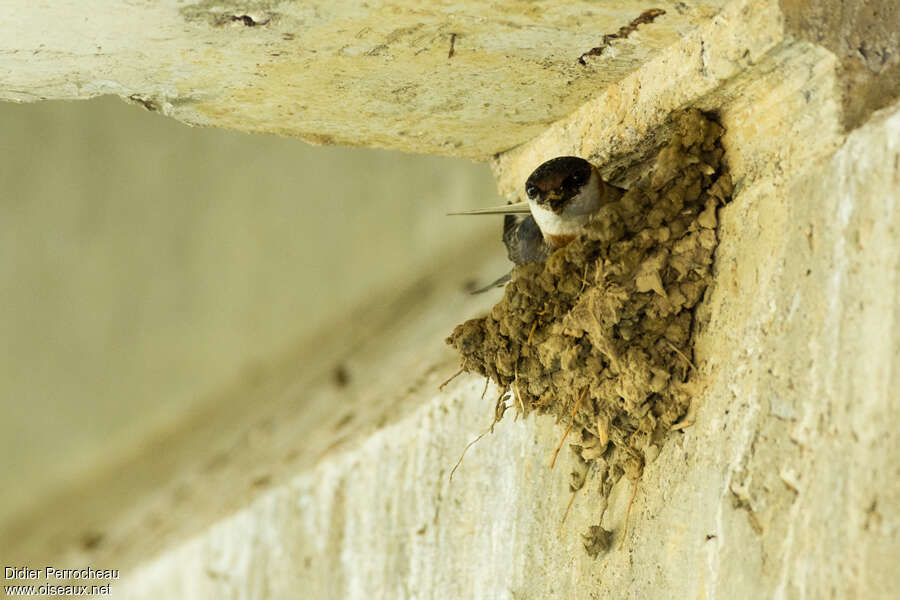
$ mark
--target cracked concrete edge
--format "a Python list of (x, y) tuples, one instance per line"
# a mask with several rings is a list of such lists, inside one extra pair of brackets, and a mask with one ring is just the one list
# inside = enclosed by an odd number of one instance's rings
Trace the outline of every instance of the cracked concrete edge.
[[(422, 5), (403, 1), (375, 5), (221, 1), (132, 3), (114, 6), (65, 0), (48, 5), (30, 3), (10, 12), (0, 25), (0, 70), (7, 73), (0, 97), (20, 101), (112, 94), (190, 124), (299, 137), (313, 143), (375, 146), (484, 159), (524, 143), (610, 86), (624, 92), (617, 117), (639, 129), (671, 111), (668, 105), (693, 101), (780, 44), (810, 43), (834, 54), (845, 130), (862, 123), (871, 111), (889, 104), (900, 92), (900, 9), (895, 1), (721, 0), (664, 1), (650, 7), (635, 0), (613, 3), (570, 2), (542, 8), (474, 3), (467, 8)], [(620, 85), (623, 77), (657, 88), (666, 86), (676, 95), (652, 113), (627, 111), (634, 91)], [(602, 55), (579, 65), (578, 55), (628, 29), (628, 23), (658, 9), (666, 14), (617, 41)], [(633, 74), (655, 64), (656, 79)], [(455, 40), (457, 52), (449, 57), (450, 40)]]
[[(488, 425), (493, 401), (481, 398), (482, 380), (462, 376), (442, 394), (424, 396), (421, 406), (402, 420), (374, 433), (356, 449), (335, 454), (189, 541), (144, 564), (117, 587), (122, 598), (170, 596), (277, 598), (300, 588), (319, 598), (396, 597), (717, 597), (740, 598), (848, 597), (889, 598), (900, 583), (893, 561), (900, 551), (900, 480), (897, 463), (900, 435), (894, 426), (900, 409), (894, 390), (900, 381), (900, 246), (895, 235), (900, 225), (900, 105), (855, 131), (834, 155), (780, 179), (755, 180), (721, 211), (722, 235), (715, 282), (698, 316), (695, 424), (669, 439), (642, 477), (626, 535), (621, 534), (632, 485), (624, 479), (614, 488), (606, 511), (589, 476), (564, 525), (560, 522), (570, 497), (565, 462), (552, 472), (547, 463), (563, 429), (545, 418), (515, 423), (508, 417), (469, 451), (451, 484), (446, 475), (465, 445)], [(613, 549), (592, 560), (581, 547), (581, 533), (600, 522), (614, 532)]]
[[(752, 107), (741, 96), (759, 86), (760, 79), (785, 90), (785, 98), (798, 108), (803, 104), (821, 104), (822, 139), (800, 152), (781, 152), (801, 160), (811, 158), (810, 153), (828, 154), (836, 148), (849, 128), (857, 126), (875, 109), (889, 105), (900, 93), (900, 84), (896, 85), (890, 74), (895, 56), (900, 62), (900, 48), (890, 45), (897, 32), (881, 36), (888, 56), (881, 72), (865, 79), (866, 96), (861, 98), (859, 86), (849, 82), (844, 60), (810, 30), (800, 37), (797, 18), (787, 19), (779, 3), (738, 0), (725, 6), (718, 14), (646, 63), (641, 69), (612, 84), (567, 117), (555, 123), (534, 140), (496, 156), (491, 163), (501, 194), (510, 197), (523, 196), (522, 184), (536, 164), (554, 156), (571, 154), (585, 157), (597, 164), (608, 178), (626, 184), (630, 183), (625, 167), (634, 162), (634, 157), (650, 153), (650, 147), (664, 131), (669, 114), (692, 105), (718, 114), (727, 130), (732, 121), (741, 120)], [(735, 150), (745, 150), (747, 143), (757, 146), (798, 138), (778, 138), (776, 131), (768, 131), (769, 140), (746, 138), (729, 150), (730, 160), (736, 161)], [(873, 20), (859, 17), (846, 24), (829, 19), (828, 32), (839, 26), (853, 30), (831, 38), (843, 40)], [(816, 90), (805, 89), (802, 100), (789, 93), (799, 88), (800, 79), (831, 79)], [(767, 169), (757, 165), (731, 165), (738, 170)], [(808, 97), (814, 93), (827, 96), (828, 106), (819, 98)], [(780, 113), (789, 112), (773, 102), (772, 109)], [(785, 82), (779, 81), (778, 73), (784, 73)], [(894, 5), (886, 13), (897, 13)], [(790, 128), (789, 118), (783, 127)], [(802, 110), (811, 113), (811, 106)]]
[[(661, 128), (670, 114), (689, 105), (715, 110), (717, 95), (725, 104), (732, 95), (725, 93), (727, 82), (740, 76), (755, 77), (772, 69), (756, 69), (756, 64), (784, 46), (782, 14), (773, 3), (739, 0), (728, 5), (718, 14), (647, 63), (638, 71), (611, 85), (569, 116), (555, 123), (532, 141), (495, 157), (492, 164), (500, 193), (507, 196), (521, 194), (521, 186), (535, 165), (553, 156), (570, 154), (584, 157), (600, 167), (606, 177), (617, 179), (616, 167), (633, 161), (632, 157), (647, 152), (640, 145), (656, 142), (653, 132)], [(711, 95), (711, 99), (702, 106), (701, 99)]]
[[(82, 98), (111, 93), (190, 124), (299, 137), (312, 143), (375, 146), (480, 159), (525, 141), (623, 75), (715, 13), (726, 0), (660, 0), (667, 14), (616, 42), (602, 57), (579, 65), (577, 57), (648, 9), (642, 0), (603, 3), (575, 0), (543, 6), (514, 3), (421, 3), (399, 0), (377, 3), (171, 0), (110, 4), (101, 0), (60, 0), (51, 4), (22, 3), (0, 23), (0, 71), (8, 75), (0, 83), (1, 98), (26, 101), (48, 98)], [(450, 57), (451, 39), (456, 52)]]
[(869, 0), (864, 2), (852, 0), (780, 0), (780, 6), (785, 18), (785, 29), (793, 38), (819, 44), (836, 55), (839, 65), (839, 77), (842, 89), (842, 121), (846, 129), (852, 129), (863, 123), (874, 111), (887, 106), (900, 96), (900, 4), (892, 0)]

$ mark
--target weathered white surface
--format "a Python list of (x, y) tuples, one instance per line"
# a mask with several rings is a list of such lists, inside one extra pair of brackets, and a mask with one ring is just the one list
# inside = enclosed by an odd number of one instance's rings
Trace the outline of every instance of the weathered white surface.
[[(86, 98), (113, 93), (189, 123), (295, 136), (317, 143), (378, 146), (483, 159), (526, 141), (592, 97), (598, 89), (617, 81), (715, 13), (726, 0), (661, 0), (651, 5), (634, 0), (601, 3), (579, 0), (564, 3), (500, 2), (424, 2), (401, 0), (366, 2), (193, 1), (111, 2), (104, 0), (60, 0), (52, 2), (5, 0), (0, 25), (0, 99), (27, 101), (50, 98)], [(649, 8), (663, 8), (667, 13), (611, 44), (601, 57), (587, 58), (587, 67), (576, 62), (580, 55), (603, 43), (603, 35), (615, 33)], [(454, 56), (448, 58), (454, 33)]]
[(722, 237), (714, 286), (699, 316), (698, 381), (694, 425), (673, 437), (644, 472), (623, 546), (591, 560), (580, 547), (580, 531), (602, 521), (620, 544), (630, 487), (624, 479), (615, 489), (605, 517), (590, 480), (578, 495), (566, 524), (559, 524), (569, 498), (564, 466), (552, 472), (546, 467), (562, 429), (547, 421), (503, 422), (468, 453), (452, 484), (446, 477), (463, 446), (489, 423), (492, 400), (480, 400), (481, 381), (464, 378), (404, 419), (377, 432), (355, 448), (333, 456), (200, 535), (143, 566), (115, 590), (126, 598), (187, 597), (277, 598), (302, 593), (323, 598), (477, 597), (482, 598), (562, 597), (707, 598), (890, 597), (900, 583), (894, 562), (900, 551), (900, 480), (897, 476), (900, 363), (897, 296), (900, 291), (900, 247), (897, 240), (900, 169), (900, 110), (899, 106), (852, 134), (833, 158), (813, 164), (776, 184), (765, 178), (744, 190), (722, 214)]

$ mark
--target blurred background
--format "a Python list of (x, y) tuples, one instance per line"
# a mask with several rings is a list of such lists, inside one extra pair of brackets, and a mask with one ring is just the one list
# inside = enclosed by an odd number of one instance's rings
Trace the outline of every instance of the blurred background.
[[(480, 240), (499, 227), (497, 220), (447, 218), (445, 212), (499, 202), (488, 167), (466, 161), (366, 149), (312, 147), (300, 141), (186, 126), (112, 98), (86, 102), (45, 102), (29, 105), (0, 104), (0, 489), (0, 520), (131, 439), (135, 443), (174, 422), (241, 369), (308, 337), (375, 293), (410, 284), (465, 239)], [(496, 253), (504, 253), (498, 231)]]

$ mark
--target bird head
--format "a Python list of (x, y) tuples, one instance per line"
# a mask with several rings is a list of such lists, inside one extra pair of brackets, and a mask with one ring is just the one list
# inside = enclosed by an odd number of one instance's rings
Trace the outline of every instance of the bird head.
[(527, 201), (504, 206), (472, 210), (454, 214), (530, 214), (545, 238), (559, 248), (582, 232), (589, 221), (604, 205), (619, 199), (625, 191), (602, 180), (594, 166), (585, 159), (572, 156), (563, 156), (551, 159), (538, 166), (527, 179), (525, 185)]
[(587, 161), (581, 158), (572, 156), (562, 156), (544, 162), (533, 171), (526, 181), (525, 190), (530, 205), (555, 214), (561, 217), (589, 214), (597, 209), (600, 203), (599, 177), (594, 167)]

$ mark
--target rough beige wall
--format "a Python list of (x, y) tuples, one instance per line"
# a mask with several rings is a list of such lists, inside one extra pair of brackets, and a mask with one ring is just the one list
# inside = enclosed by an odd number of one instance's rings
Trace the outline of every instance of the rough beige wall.
[(840, 64), (844, 123), (851, 128), (860, 125), (875, 110), (887, 106), (900, 95), (900, 4), (894, 0), (781, 0), (781, 8), (785, 16), (785, 25), (791, 35), (803, 40), (819, 44), (835, 54)]
[(14, 505), (31, 501), (45, 485), (126, 452), (157, 427), (176, 424), (219, 389), (230, 386), (261, 361), (316, 334), (327, 323), (357, 306), (361, 295), (410, 285), (463, 238), (493, 229), (492, 220), (469, 222), (445, 218), (445, 211), (497, 201), (493, 183), (485, 166), (456, 160), (359, 149), (314, 148), (294, 141), (208, 129), (192, 129), (112, 99), (93, 102), (0, 106), (0, 361), (0, 479), (7, 487), (0, 497), (0, 516)]

